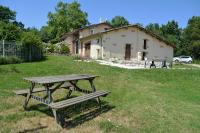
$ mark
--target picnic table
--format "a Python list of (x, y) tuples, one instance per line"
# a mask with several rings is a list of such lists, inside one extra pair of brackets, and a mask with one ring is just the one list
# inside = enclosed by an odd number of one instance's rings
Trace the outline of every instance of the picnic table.
[[(46, 105), (52, 109), (53, 113), (54, 116), (58, 124), (62, 126), (64, 125), (64, 118), (61, 113), (58, 112), (58, 110), (62, 109), (69, 106), (93, 99), (96, 99), (100, 107), (101, 107), (101, 102), (99, 97), (104, 96), (106, 96), (109, 92), (102, 90), (97, 91), (94, 84), (94, 79), (99, 76), (94, 75), (82, 74), (74, 74), (72, 75), (65, 75), (53, 76), (37, 77), (33, 77), (25, 78), (23, 79), (27, 81), (31, 84), (29, 89), (17, 90), (14, 92), (18, 95), (21, 95), (26, 97), (26, 98), (23, 106), (26, 111), (30, 99), (32, 99), (36, 100), (45, 105)], [(66, 96), (69, 99), (58, 101), (60, 102), (55, 102), (52, 96), (53, 92), (61, 88), (69, 90)], [(91, 90), (88, 90), (80, 88), (77, 84), (80, 80), (84, 80), (88, 81), (91, 87)], [(73, 91), (77, 91), (83, 93), (83, 95), (77, 97), (71, 98), (69, 98), (71, 95)], [(35, 95), (33, 95), (38, 93), (41, 92), (45, 92), (45, 97), (40, 97)], [(37, 84), (42, 86), (41, 88), (37, 88), (35, 87)]]

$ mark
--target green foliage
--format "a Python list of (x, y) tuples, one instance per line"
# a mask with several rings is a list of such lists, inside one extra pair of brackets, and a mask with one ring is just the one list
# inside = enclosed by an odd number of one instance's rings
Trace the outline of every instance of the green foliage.
[(20, 58), (13, 56), (9, 57), (0, 57), (0, 65), (5, 64), (12, 64), (21, 63), (22, 61)]
[(60, 53), (63, 54), (69, 54), (70, 52), (70, 50), (67, 44), (61, 44)]
[(182, 47), (185, 49), (184, 52), (187, 53), (191, 54), (195, 59), (200, 59), (200, 16), (194, 16), (190, 19), (189, 19), (187, 27), (184, 29), (183, 36)]
[(122, 16), (116, 16), (111, 20), (110, 25), (111, 23), (112, 27), (117, 28), (115, 27), (120, 27), (124, 26), (129, 25), (129, 23), (127, 19)]
[(146, 29), (153, 32), (154, 33), (158, 35), (163, 36), (163, 33), (162, 33), (160, 25), (157, 23), (150, 23), (150, 24), (146, 26)]
[(75, 60), (81, 60), (81, 56), (77, 54), (73, 55), (72, 54), (72, 59)]
[(23, 29), (24, 29), (24, 25), (20, 22), (18, 22), (14, 19), (16, 19), (16, 12), (11, 10), (7, 7), (1, 6), (0, 4), (0, 40), (5, 39), (3, 40), (12, 41), (19, 40)]
[(48, 42), (56, 37), (56, 32), (54, 31), (57, 31), (53, 29), (55, 28), (48, 26), (44, 26), (40, 29), (40, 33), (41, 39), (42, 41), (48, 43)]
[[(48, 18), (49, 18), (48, 23), (47, 29), (42, 28), (43, 33), (42, 33), (44, 38), (43, 39), (43, 40), (48, 41), (48, 39), (57, 38), (55, 37), (59, 38), (62, 34), (82, 27), (88, 24), (89, 23), (87, 19), (87, 13), (82, 11), (80, 8), (81, 5), (76, 1), (75, 1), (71, 3), (58, 2), (57, 7), (56, 5), (55, 11), (54, 13), (50, 12), (49, 11)], [(49, 33), (50, 31), (50, 35)]]
[(49, 45), (48, 50), (48, 52), (53, 53), (55, 52), (55, 46), (56, 45), (53, 44)]
[(41, 42), (40, 36), (39, 36), (33, 32), (31, 31), (27, 31), (29, 32), (23, 32), (21, 38), (22, 44), (26, 46), (29, 46), (34, 45), (40, 47), (42, 43)]
[(13, 21), (16, 19), (16, 12), (11, 10), (7, 7), (3, 6), (0, 5), (0, 21), (8, 22)]
[(176, 46), (175, 53), (175, 55), (180, 55), (182, 53), (181, 50), (180, 46), (181, 44), (181, 34), (182, 30), (179, 28), (178, 23), (174, 20), (170, 21), (167, 21), (169, 22), (165, 25), (160, 26), (158, 23), (151, 23), (145, 27), (147, 28), (145, 29), (149, 30), (163, 38), (172, 44)]
[(17, 40), (19, 40), (21, 35), (22, 31), (20, 28), (15, 25), (11, 23), (7, 23), (2, 21), (0, 21), (0, 40), (4, 40), (2, 39), (10, 41)]

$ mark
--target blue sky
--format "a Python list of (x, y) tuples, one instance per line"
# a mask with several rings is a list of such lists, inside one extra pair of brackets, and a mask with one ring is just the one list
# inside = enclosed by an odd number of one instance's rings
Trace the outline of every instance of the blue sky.
[[(123, 16), (128, 19), (130, 23), (141, 23), (144, 25), (151, 23), (155, 23), (164, 24), (168, 21), (173, 19), (177, 21), (181, 27), (185, 27), (189, 18), (193, 16), (200, 16), (200, 0), (76, 0), (81, 3), (81, 10), (88, 12), (88, 18), (91, 23), (98, 23), (100, 18), (111, 20), (114, 16), (119, 15)], [(25, 27), (34, 27), (39, 28), (44, 25), (46, 25), (48, 12), (53, 12), (56, 5), (59, 0), (0, 0), (0, 5), (8, 6), (9, 7), (17, 12), (17, 20), (25, 24)], [(74, 0), (61, 0), (67, 2), (71, 2)]]

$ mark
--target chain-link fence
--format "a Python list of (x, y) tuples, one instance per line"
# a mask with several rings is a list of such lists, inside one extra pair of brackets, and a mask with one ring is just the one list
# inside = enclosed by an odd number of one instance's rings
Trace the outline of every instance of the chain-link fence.
[(43, 56), (42, 49), (38, 47), (33, 45), (29, 46), (25, 46), (23, 45), (19, 42), (14, 42), (2, 40), (0, 40), (0, 56), (4, 57), (15, 56), (21, 58), (22, 60), (29, 61), (39, 60), (42, 59)]

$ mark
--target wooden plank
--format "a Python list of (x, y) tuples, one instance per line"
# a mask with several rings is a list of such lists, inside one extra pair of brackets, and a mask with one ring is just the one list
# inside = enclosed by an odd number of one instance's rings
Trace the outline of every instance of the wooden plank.
[[(15, 94), (20, 95), (24, 95), (29, 93), (29, 89), (24, 89), (20, 90), (17, 90), (13, 91)], [(41, 87), (42, 88), (34, 88), (32, 92), (33, 93), (41, 92), (46, 91), (46, 89)], [(62, 88), (67, 89), (67, 88), (72, 86), (69, 85), (64, 87), (59, 87)], [(54, 88), (50, 88), (50, 90), (54, 90)]]
[[(29, 89), (24, 89), (20, 90), (15, 90), (14, 93), (16, 93), (18, 95), (23, 95), (29, 93)], [(45, 88), (34, 88), (32, 93), (41, 92), (45, 91)]]
[(91, 79), (99, 76), (84, 74), (74, 74), (72, 75), (68, 75), (52, 76), (40, 77), (36, 77), (24, 78), (24, 80), (34, 83), (43, 84), (48, 84), (61, 82), (66, 81), (71, 81), (80, 80)]
[(49, 106), (55, 109), (58, 109), (66, 107), (79, 103), (92, 99), (102, 96), (104, 96), (108, 94), (110, 92), (104, 91), (97, 91), (89, 94), (85, 94), (85, 95), (73, 98), (58, 102), (50, 104)]
[(46, 105), (49, 105), (50, 103), (50, 101), (48, 100), (46, 100), (42, 98), (37, 96), (31, 95), (31, 99), (32, 98)]
[[(75, 102), (83, 99), (89, 97), (99, 95), (103, 94), (101, 95), (105, 94), (109, 94), (108, 93), (107, 91), (101, 91), (103, 90), (95, 92), (88, 94), (87, 94), (77, 97), (69, 99), (62, 101), (56, 103), (57, 105), (60, 104), (66, 104), (64, 103), (68, 102), (71, 103), (69, 102), (74, 102), (75, 100)], [(54, 104), (55, 104), (55, 103), (54, 103)]]

